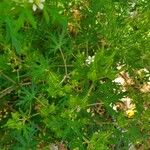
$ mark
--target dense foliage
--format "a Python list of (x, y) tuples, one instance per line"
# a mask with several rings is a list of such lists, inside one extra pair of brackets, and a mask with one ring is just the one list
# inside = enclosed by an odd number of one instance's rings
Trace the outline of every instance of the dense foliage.
[(56, 144), (60, 149), (81, 150), (126, 150), (132, 147), (147, 150), (150, 144), (150, 48), (150, 5), (149, 0), (46, 0), (1, 0), (0, 3), (0, 103), (0, 150), (43, 150), (52, 149), (52, 145)]

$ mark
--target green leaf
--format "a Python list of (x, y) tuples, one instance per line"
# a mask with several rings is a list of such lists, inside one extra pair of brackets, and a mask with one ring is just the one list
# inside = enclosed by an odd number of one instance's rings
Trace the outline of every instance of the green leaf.
[(24, 12), (22, 12), (17, 20), (15, 24), (16, 24), (15, 27), (15, 31), (17, 32), (24, 26), (25, 18)]
[(37, 29), (37, 22), (36, 22), (34, 17), (32, 11), (31, 11), (27, 9), (25, 9), (24, 11), (26, 18), (27, 16), (27, 21), (31, 24), (34, 29)]
[(12, 45), (15, 49), (17, 53), (20, 53), (21, 45), (21, 44), (18, 38), (18, 34), (15, 32), (14, 27), (14, 22), (12, 18), (11, 20), (8, 16), (6, 19), (6, 38), (7, 42), (11, 41)]
[(17, 105), (21, 107), (21, 108), (26, 110), (30, 109), (30, 108), (33, 104), (35, 97), (36, 93), (35, 86), (34, 88), (33, 84), (31, 88), (28, 87), (28, 88), (23, 87), (21, 90), (20, 94), (20, 98), (17, 103)]
[(45, 20), (47, 24), (49, 23), (50, 19), (48, 12), (46, 9), (47, 8), (44, 8), (43, 13)]

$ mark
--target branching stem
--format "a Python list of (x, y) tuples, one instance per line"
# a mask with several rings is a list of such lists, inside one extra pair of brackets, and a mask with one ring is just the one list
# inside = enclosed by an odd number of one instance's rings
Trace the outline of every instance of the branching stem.
[(59, 48), (59, 50), (61, 54), (64, 64), (65, 72), (65, 76), (67, 76), (67, 69), (66, 60), (63, 53), (61, 48)]

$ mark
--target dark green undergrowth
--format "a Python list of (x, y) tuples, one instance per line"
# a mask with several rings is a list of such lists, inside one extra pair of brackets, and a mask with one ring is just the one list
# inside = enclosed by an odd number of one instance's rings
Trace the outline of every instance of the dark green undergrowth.
[[(150, 6), (149, 0), (62, 0), (45, 0), (45, 2), (40, 0), (1, 0), (0, 3), (0, 140), (0, 150), (49, 150), (51, 144), (64, 145), (69, 150), (127, 150), (133, 146), (138, 149), (148, 150), (150, 145), (150, 81)], [(121, 100), (123, 98), (132, 99), (133, 110), (124, 104)], [(123, 75), (125, 81), (124, 85), (119, 84), (114, 81), (119, 75)], [(116, 111), (113, 106), (117, 107)], [(132, 80), (132, 84), (128, 80)]]

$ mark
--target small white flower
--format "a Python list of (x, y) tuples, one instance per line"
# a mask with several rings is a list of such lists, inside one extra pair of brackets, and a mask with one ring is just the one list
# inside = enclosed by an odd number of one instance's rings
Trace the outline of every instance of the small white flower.
[(92, 56), (88, 56), (87, 60), (86, 58), (86, 62), (89, 66), (93, 61), (94, 63), (94, 60), (95, 56), (90, 57)]
[(38, 7), (41, 11), (44, 7), (44, 4), (42, 4), (46, 1), (44, 0), (35, 1), (33, 0), (29, 0), (29, 3), (33, 3), (32, 9), (34, 10), (32, 11), (36, 11)]
[(37, 7), (34, 3), (32, 7), (33, 11), (36, 11), (37, 9)]
[(117, 110), (117, 106), (112, 104), (111, 102), (109, 106), (113, 108), (112, 109), (116, 111), (117, 113), (118, 111)]
[(41, 10), (45, 7), (44, 6), (41, 2), (38, 6)]

